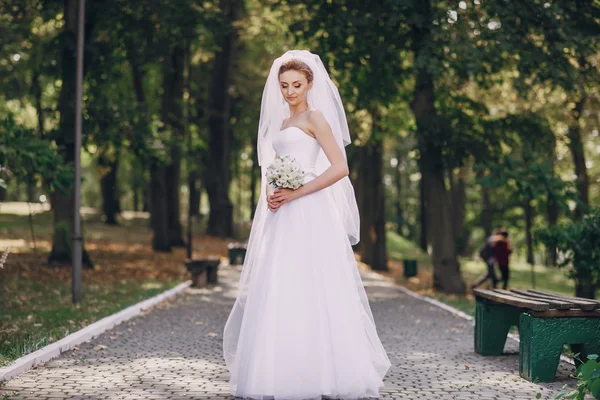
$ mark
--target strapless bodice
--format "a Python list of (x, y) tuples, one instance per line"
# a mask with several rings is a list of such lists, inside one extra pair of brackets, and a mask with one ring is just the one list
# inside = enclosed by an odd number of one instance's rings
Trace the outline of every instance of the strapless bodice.
[(295, 158), (300, 164), (305, 173), (310, 174), (315, 174), (315, 166), (318, 154), (321, 147), (317, 140), (307, 134), (299, 128), (294, 126), (290, 126), (277, 133), (272, 143), (274, 149), (278, 156), (282, 156), (286, 155)]

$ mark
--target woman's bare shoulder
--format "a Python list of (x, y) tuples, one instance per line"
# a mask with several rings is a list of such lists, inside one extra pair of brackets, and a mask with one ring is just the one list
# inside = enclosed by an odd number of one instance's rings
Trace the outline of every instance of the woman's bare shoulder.
[(287, 118), (284, 118), (281, 124), (280, 129), (284, 129), (284, 128), (287, 124), (288, 120), (289, 122), (290, 117), (285, 117)]

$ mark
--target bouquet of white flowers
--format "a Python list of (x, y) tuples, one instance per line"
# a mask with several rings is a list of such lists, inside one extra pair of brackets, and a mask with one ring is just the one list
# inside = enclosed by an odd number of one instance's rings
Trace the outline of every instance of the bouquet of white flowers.
[(266, 176), (269, 183), (277, 188), (283, 188), (296, 189), (302, 185), (305, 174), (297, 160), (289, 156), (279, 156), (268, 166)]

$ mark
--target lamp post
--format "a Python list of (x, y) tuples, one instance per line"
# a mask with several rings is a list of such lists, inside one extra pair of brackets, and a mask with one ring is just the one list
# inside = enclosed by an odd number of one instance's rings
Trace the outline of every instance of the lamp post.
[(75, 154), (74, 198), (74, 206), (72, 258), (72, 300), (74, 304), (81, 302), (82, 296), (82, 246), (81, 227), (80, 208), (81, 200), (80, 196), (81, 172), (81, 165), (80, 154), (81, 150), (82, 118), (82, 96), (83, 74), (84, 23), (85, 8), (85, 0), (79, 0), (78, 9), (77, 53), (76, 56), (76, 88), (75, 111), (75, 143), (74, 150)]

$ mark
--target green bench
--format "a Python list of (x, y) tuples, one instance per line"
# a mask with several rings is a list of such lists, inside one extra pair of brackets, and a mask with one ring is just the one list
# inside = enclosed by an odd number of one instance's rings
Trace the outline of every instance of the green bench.
[(520, 338), (519, 355), (519, 368), (521, 377), (531, 381), (550, 382), (554, 380), (564, 344), (569, 344), (575, 352), (580, 353), (580, 359), (585, 360), (587, 354), (600, 354), (600, 301), (568, 296), (537, 290), (493, 290), (475, 289), (476, 303), (475, 332), (475, 352), (485, 356), (498, 356), (502, 355), (510, 328), (515, 325), (518, 329)]

